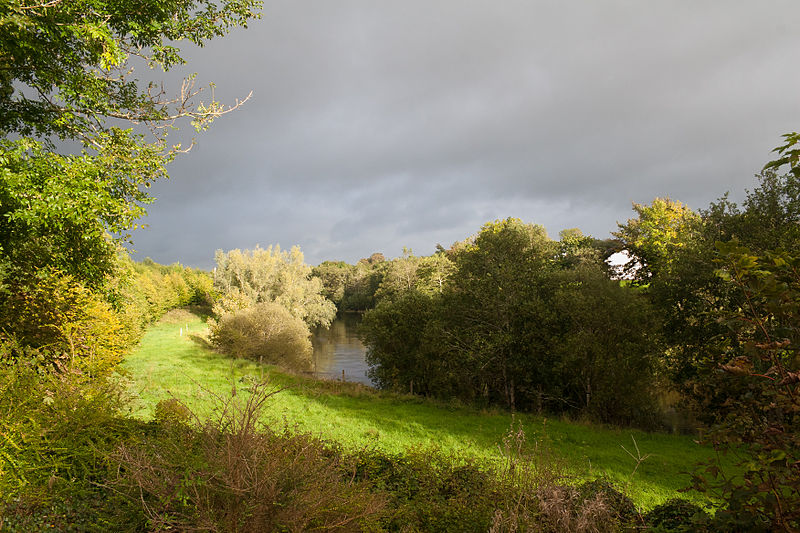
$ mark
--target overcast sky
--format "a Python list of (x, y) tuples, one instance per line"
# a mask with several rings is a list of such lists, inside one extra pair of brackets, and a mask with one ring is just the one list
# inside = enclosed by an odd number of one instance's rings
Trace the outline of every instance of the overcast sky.
[(476, 232), (485, 221), (511, 216), (544, 225), (554, 239), (563, 228), (575, 227), (602, 239), (632, 215), (631, 202), (649, 203), (655, 196), (668, 196), (700, 209), (727, 191), (739, 200), (784, 134), (800, 127), (800, 1), (765, 0), (759, 2), (638, 0), (620, 1), (321, 0), (266, 1), (262, 20), (200, 49), (188, 50), (189, 68), (202, 82), (215, 81), (218, 99), (229, 104), (253, 90), (252, 100), (199, 135), (194, 149), (170, 166), (171, 179), (153, 186), (156, 202), (149, 207), (148, 229), (133, 232), (136, 257), (210, 268), (215, 249), (300, 245), (309, 264), (333, 259), (354, 262), (375, 252), (397, 257), (406, 245), (422, 256)]

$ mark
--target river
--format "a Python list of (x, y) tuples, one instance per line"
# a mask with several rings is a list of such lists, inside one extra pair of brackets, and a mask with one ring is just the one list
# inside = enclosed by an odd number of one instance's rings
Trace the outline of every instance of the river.
[(320, 378), (335, 379), (342, 379), (343, 375), (346, 381), (358, 382), (368, 385), (373, 385), (371, 381), (366, 375), (367, 365), (365, 361), (366, 349), (359, 339), (356, 332), (361, 320), (361, 315), (356, 313), (346, 313), (338, 315), (329, 328), (316, 328), (312, 333), (313, 356), (315, 367), (315, 375)]

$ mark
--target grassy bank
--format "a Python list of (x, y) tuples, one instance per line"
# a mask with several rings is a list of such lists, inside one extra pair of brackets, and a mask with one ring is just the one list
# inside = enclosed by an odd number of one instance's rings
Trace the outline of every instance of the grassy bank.
[[(438, 447), (443, 451), (494, 461), (501, 461), (501, 441), (513, 423), (510, 413), (480, 411), (471, 408), (438, 404), (411, 397), (378, 392), (357, 384), (319, 381), (285, 374), (273, 367), (243, 360), (230, 359), (209, 349), (204, 340), (205, 326), (198, 316), (183, 312), (173, 312), (147, 332), (139, 348), (123, 363), (133, 381), (133, 388), (138, 397), (137, 416), (150, 417), (158, 400), (175, 396), (201, 412), (213, 405), (213, 395), (228, 395), (234, 387), (241, 394), (250, 379), (266, 377), (282, 392), (275, 395), (266, 411), (272, 424), (285, 423), (351, 449), (375, 447), (392, 452), (401, 452), (411, 447)], [(694, 463), (705, 458), (709, 452), (696, 444), (691, 437), (649, 433), (626, 429), (614, 429), (520, 414), (513, 418), (523, 426), (529, 443), (537, 440), (549, 445), (579, 476), (590, 478), (605, 476), (626, 490), (640, 508), (647, 509), (677, 495), (676, 491), (688, 484), (688, 474)], [(639, 466), (625, 449), (636, 455), (633, 438), (642, 455), (650, 454)]]

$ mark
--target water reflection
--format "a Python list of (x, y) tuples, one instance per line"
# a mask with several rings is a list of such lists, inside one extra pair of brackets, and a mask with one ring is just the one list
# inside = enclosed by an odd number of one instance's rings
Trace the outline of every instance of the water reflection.
[(354, 313), (345, 313), (337, 316), (329, 328), (316, 328), (312, 335), (316, 376), (331, 379), (342, 379), (342, 373), (344, 369), (344, 380), (373, 385), (366, 375), (367, 366), (365, 360), (366, 349), (357, 336), (356, 332), (361, 320), (361, 315)]

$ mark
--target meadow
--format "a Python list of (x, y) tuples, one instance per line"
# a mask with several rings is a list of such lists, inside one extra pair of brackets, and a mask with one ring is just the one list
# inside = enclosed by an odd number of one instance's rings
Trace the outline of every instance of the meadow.
[(373, 448), (399, 454), (410, 449), (437, 449), (458, 459), (475, 459), (490, 465), (500, 465), (503, 461), (503, 439), (511, 429), (524, 428), (527, 447), (544, 446), (565, 463), (577, 479), (606, 478), (626, 492), (643, 511), (677, 496), (693, 498), (691, 493), (681, 495), (677, 491), (689, 484), (689, 474), (695, 464), (709, 457), (711, 451), (697, 444), (695, 437), (600, 426), (583, 422), (493, 410), (483, 410), (468, 406), (429, 401), (421, 398), (378, 391), (359, 384), (317, 380), (284, 372), (275, 367), (248, 360), (231, 358), (212, 350), (205, 340), (206, 327), (200, 316), (184, 310), (171, 311), (147, 332), (139, 345), (124, 362), (123, 367), (130, 380), (135, 417), (152, 418), (157, 402), (175, 397), (199, 413), (207, 413), (218, 402), (214, 399), (233, 394), (247, 394), (247, 386), (254, 380), (266, 379), (279, 391), (270, 399), (265, 414), (267, 424), (313, 435), (353, 451)]

